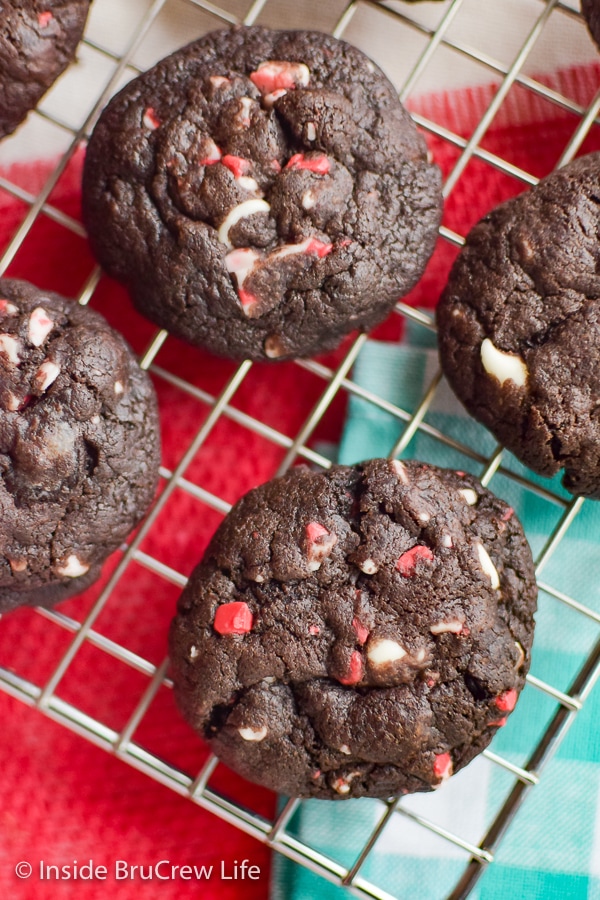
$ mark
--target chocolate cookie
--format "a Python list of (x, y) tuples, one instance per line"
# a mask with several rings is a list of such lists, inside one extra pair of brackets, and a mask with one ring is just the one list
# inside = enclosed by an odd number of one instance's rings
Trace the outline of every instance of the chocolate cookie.
[(485, 425), (530, 468), (542, 475), (551, 476), (564, 468), (563, 484), (571, 493), (600, 498), (600, 284), (600, 153), (580, 158), (546, 178), (535, 187), (495, 209), (473, 228), (454, 266), (438, 309), (439, 341), (442, 366), (450, 384), (470, 412)]
[(600, 0), (581, 0), (582, 11), (587, 23), (589, 31), (597, 45), (600, 46)]
[(0, 138), (12, 133), (72, 60), (77, 46), (82, 36), (91, 0), (2, 0), (0, 8)]
[(105, 269), (128, 286), (137, 307), (152, 320), (188, 341), (232, 358), (279, 359), (308, 355), (333, 347), (352, 329), (369, 327), (385, 318), (397, 299), (417, 282), (432, 251), (441, 213), (440, 172), (427, 158), (426, 146), (384, 74), (356, 48), (318, 32), (281, 32), (255, 27), (216, 31), (177, 52), (129, 84), (107, 105), (88, 145), (83, 182), (83, 210), (93, 250)]
[(84, 589), (99, 577), (101, 564), (140, 520), (153, 497), (157, 482), (159, 459), (159, 433), (155, 394), (148, 375), (140, 369), (131, 350), (99, 313), (20, 281), (4, 280), (0, 282), (0, 506), (0, 614), (23, 604), (48, 606)]
[(176, 696), (185, 717), (225, 762), (251, 780), (289, 795), (328, 798), (388, 795), (433, 789), (485, 748), (513, 708), (529, 667), (536, 593), (531, 553), (513, 510), (469, 476), (412, 462), (374, 460), (355, 467), (336, 466), (321, 474), (300, 467), (246, 494), (222, 523), (181, 597), (170, 636)]

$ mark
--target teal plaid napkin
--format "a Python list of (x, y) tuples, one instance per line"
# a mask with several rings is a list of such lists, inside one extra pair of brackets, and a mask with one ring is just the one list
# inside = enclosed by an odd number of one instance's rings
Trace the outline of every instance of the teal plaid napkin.
[[(555, 756), (517, 814), (497, 852), (495, 862), (488, 868), (471, 896), (483, 900), (518, 898), (551, 900), (600, 900), (600, 685), (596, 686)], [(394, 812), (364, 864), (359, 874), (395, 897), (440, 900), (450, 892), (469, 860), (465, 850), (426, 831), (412, 819)], [(481, 756), (434, 793), (404, 798), (402, 807), (477, 846), (514, 784), (513, 775)], [(433, 335), (421, 326), (410, 325), (403, 345), (367, 342), (357, 361), (352, 379), (361, 387), (411, 413), (417, 407), (438, 366)], [(599, 624), (541, 591), (531, 673), (555, 687), (565, 691), (599, 636)], [(350, 868), (386, 809), (376, 800), (353, 800), (346, 802), (302, 801), (287, 830), (311, 847)], [(587, 501), (541, 572), (541, 581), (600, 613), (600, 503)], [(338, 461), (347, 464), (389, 454), (406, 426), (401, 420), (368, 401), (352, 395)], [(499, 731), (489, 749), (516, 764), (523, 766), (556, 709), (556, 702), (528, 684), (507, 726)], [(539, 554), (563, 515), (564, 509), (499, 471), (488, 486), (517, 510), (535, 555)], [(471, 420), (443, 381), (423, 422), (486, 456), (493, 452), (497, 442), (483, 427)], [(341, 900), (348, 893), (298, 865), (278, 856), (274, 862), (272, 900)], [(482, 475), (483, 465), (419, 429), (402, 455)], [(551, 481), (535, 477), (507, 452), (501, 466), (568, 499), (557, 478)]]

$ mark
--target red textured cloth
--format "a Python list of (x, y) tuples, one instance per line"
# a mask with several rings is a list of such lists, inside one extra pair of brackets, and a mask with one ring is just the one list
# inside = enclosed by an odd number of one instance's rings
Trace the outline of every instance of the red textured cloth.
[[(45, 898), (148, 897), (267, 898), (270, 857), (263, 845), (0, 691), (0, 715), (4, 732), (0, 746), (0, 896), (22, 900)], [(540, 177), (556, 164), (577, 123), (576, 117), (515, 85), (482, 142), (483, 148)], [(134, 561), (119, 582), (93, 628), (158, 665), (166, 653), (166, 633), (178, 593), (177, 588)], [(227, 418), (221, 418), (184, 474), (189, 481), (233, 503), (246, 490), (272, 476), (286, 449)], [(117, 731), (125, 726), (149, 680), (86, 642), (57, 688), (57, 695)], [(234, 407), (293, 438), (325, 387), (324, 381), (290, 363), (277, 366), (254, 365), (231, 401)], [(73, 296), (81, 290), (94, 265), (85, 241), (41, 214), (6, 273)], [(142, 545), (142, 550), (184, 574), (190, 573), (221, 517), (188, 493), (176, 488)], [(71, 641), (70, 634), (29, 610), (19, 610), (0, 621), (0, 664), (43, 687)], [(178, 716), (170, 691), (163, 687), (134, 735), (135, 741), (193, 776), (206, 758), (206, 750)], [(444, 224), (462, 234), (492, 206), (523, 189), (523, 184), (475, 158), (468, 165), (446, 205)], [(209, 411), (209, 405), (156, 377), (161, 410), (165, 467), (175, 469)], [(155, 363), (211, 394), (218, 394), (236, 367), (168, 338)], [(412, 109), (468, 139), (496, 90), (491, 87), (422, 99)], [(140, 353), (156, 330), (133, 311), (123, 289), (103, 278), (91, 302), (123, 332)], [(165, 859), (176, 865), (214, 865), (213, 877), (203, 881), (121, 879), (112, 876), (116, 859), (147, 867)], [(434, 306), (456, 251), (441, 240), (425, 275), (409, 299), (414, 305)], [(212, 785), (269, 819), (275, 811), (275, 798), (219, 767)], [(568, 70), (554, 77), (551, 86), (586, 107), (600, 82), (600, 66)], [(107, 881), (39, 881), (39, 861), (56, 866), (90, 862), (109, 868)], [(51, 204), (78, 219), (81, 155), (74, 159), (52, 194)], [(25, 204), (0, 191), (0, 247), (6, 246), (27, 211)], [(34, 194), (43, 184), (51, 165), (15, 166), (4, 176)], [(117, 553), (107, 566), (103, 581), (83, 596), (62, 604), (59, 611), (82, 621), (119, 558)], [(340, 395), (311, 440), (337, 440), (343, 420), (344, 397)], [(220, 878), (221, 860), (231, 875), (234, 860), (244, 859), (261, 868), (259, 881)], [(446, 175), (451, 169), (460, 151), (438, 138), (431, 138), (428, 143)], [(388, 340), (399, 335), (401, 320), (393, 315), (375, 334)], [(32, 878), (19, 881), (13, 869), (20, 860), (34, 865)], [(595, 125), (580, 152), (600, 148), (600, 133)], [(342, 349), (325, 360), (333, 365)]]

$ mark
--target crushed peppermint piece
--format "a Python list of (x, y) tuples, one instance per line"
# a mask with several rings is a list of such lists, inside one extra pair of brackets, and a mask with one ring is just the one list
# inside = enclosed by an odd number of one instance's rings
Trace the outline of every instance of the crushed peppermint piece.
[(307, 170), (320, 175), (325, 175), (329, 173), (331, 166), (329, 158), (324, 155), (314, 157), (306, 158), (303, 153), (299, 153), (292, 156), (284, 168), (292, 170)]
[(0, 334), (0, 352), (4, 353), (13, 365), (18, 365), (20, 361), (19, 351), (21, 347), (20, 341), (15, 336), (8, 334)]
[(246, 741), (255, 742), (260, 742), (267, 736), (268, 730), (266, 726), (263, 726), (259, 729), (254, 729), (250, 727), (240, 727), (238, 730), (239, 735)]
[(218, 606), (215, 615), (213, 624), (214, 630), (223, 635), (236, 634), (243, 634), (252, 630), (254, 618), (248, 605), (242, 601), (235, 601)]
[(525, 386), (528, 376), (528, 370), (524, 362), (519, 355), (499, 350), (487, 337), (482, 343), (480, 351), (482, 363), (486, 372), (494, 377), (503, 385), (505, 381), (512, 380), (516, 386), (521, 387)]
[(442, 546), (448, 549), (453, 549), (453, 541), (451, 535), (448, 533), (443, 533), (440, 542)]
[(321, 567), (322, 563), (331, 553), (337, 541), (337, 535), (331, 532), (321, 524), (317, 522), (311, 522), (306, 525), (305, 531), (306, 535), (307, 547), (308, 567), (311, 572), (316, 571)]
[(459, 492), (462, 496), (467, 504), (471, 506), (475, 505), (478, 500), (478, 495), (476, 491), (470, 488), (466, 488), (464, 489), (460, 489)]
[(442, 782), (446, 780), (452, 775), (453, 769), (452, 760), (450, 754), (446, 752), (446, 753), (436, 755), (433, 768), (433, 772), (434, 776), (442, 781)]
[(38, 13), (38, 23), (39, 27), (43, 29), (47, 27), (50, 23), (54, 17), (51, 11), (42, 11)]
[(311, 625), (308, 630), (311, 635), (315, 636), (319, 634), (320, 630), (319, 626), (315, 625)]
[(507, 721), (507, 717), (502, 717), (502, 718), (492, 721), (488, 723), (488, 727), (502, 727), (506, 725)]
[(250, 292), (243, 289), (238, 289), (238, 296), (244, 313), (249, 317), (254, 317), (256, 309), (259, 303), (259, 298)]
[(282, 245), (270, 254), (270, 258), (280, 259), (291, 255), (302, 254), (314, 254), (320, 258), (327, 256), (333, 249), (333, 244), (323, 242), (315, 238), (309, 238), (298, 244)]
[(248, 159), (230, 154), (227, 154), (221, 157), (220, 162), (232, 172), (235, 178), (239, 178), (249, 172), (251, 167), (251, 163)]
[(36, 387), (42, 392), (46, 391), (49, 386), (54, 382), (60, 373), (60, 366), (49, 360), (47, 360), (42, 363), (35, 376)]
[(70, 554), (62, 564), (55, 567), (55, 571), (62, 576), (73, 578), (79, 577), (87, 573), (90, 569), (90, 565), (82, 562), (75, 554)]
[(361, 645), (365, 644), (370, 634), (369, 629), (364, 626), (360, 620), (355, 616), (352, 621), (352, 626), (356, 633), (358, 643)]
[(516, 689), (510, 689), (505, 691), (495, 698), (494, 703), (497, 708), (502, 712), (511, 712), (515, 707), (517, 700), (517, 693)]
[(144, 112), (142, 121), (145, 128), (151, 131), (157, 130), (160, 127), (161, 123), (152, 107), (148, 107)]
[(494, 590), (499, 589), (500, 585), (500, 581), (498, 573), (487, 551), (480, 542), (476, 542), (476, 546), (481, 567), (486, 575), (490, 578), (491, 585)]
[(432, 561), (435, 558), (432, 552), (428, 547), (421, 545), (417, 545), (412, 548), (401, 555), (396, 564), (396, 568), (403, 577), (413, 577), (415, 574), (418, 560)]
[(379, 568), (373, 559), (369, 558), (360, 563), (359, 566), (360, 570), (364, 573), (369, 575), (373, 575), (377, 572)]
[(236, 224), (244, 218), (259, 213), (270, 213), (270, 205), (263, 199), (254, 198), (242, 202), (232, 209), (227, 215), (218, 230), (218, 237), (219, 241), (227, 246), (232, 247), (231, 243), (229, 239), (229, 232)]
[(502, 515), (502, 521), (506, 522), (510, 520), (514, 514), (514, 510), (513, 508), (509, 506), (504, 512)]
[(332, 786), (335, 791), (340, 794), (345, 794), (350, 792), (350, 784), (341, 777), (336, 779), (332, 782)]
[(250, 79), (262, 94), (269, 94), (281, 89), (294, 89), (298, 87), (306, 87), (310, 80), (310, 70), (305, 64), (286, 61), (269, 60), (260, 64), (254, 72), (250, 73)]
[(261, 257), (256, 251), (250, 248), (240, 248), (232, 251), (225, 256), (225, 264), (228, 272), (236, 277), (238, 287), (242, 287), (245, 280), (255, 267)]
[(398, 642), (384, 638), (375, 638), (370, 641), (367, 650), (367, 657), (372, 665), (376, 667), (382, 666), (399, 660), (407, 655), (406, 651)]
[(316, 127), (314, 122), (308, 122), (306, 125), (306, 136), (307, 140), (312, 142), (316, 140)]
[(363, 672), (363, 662), (361, 653), (358, 651), (353, 651), (351, 655), (348, 671), (343, 677), (337, 677), (337, 680), (344, 685), (352, 685), (357, 684), (361, 680)]
[(28, 327), (28, 337), (30, 341), (34, 346), (38, 347), (42, 345), (54, 326), (54, 321), (48, 315), (46, 311), (41, 307), (37, 307), (31, 314)]
[(220, 162), (222, 158), (221, 150), (211, 138), (209, 138), (203, 142), (203, 149), (204, 153), (203, 157), (198, 160), (199, 165), (209, 166)]
[(0, 315), (13, 316), (18, 313), (18, 309), (16, 305), (9, 301), (5, 299), (0, 299)]

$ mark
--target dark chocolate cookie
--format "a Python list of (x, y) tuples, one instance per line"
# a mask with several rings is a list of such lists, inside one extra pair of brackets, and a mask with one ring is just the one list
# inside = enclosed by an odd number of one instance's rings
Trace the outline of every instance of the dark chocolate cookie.
[(587, 23), (589, 31), (597, 45), (600, 46), (600, 0), (581, 0), (582, 11)]
[(439, 169), (428, 161), (426, 146), (384, 74), (356, 48), (318, 32), (279, 32), (257, 27), (217, 31), (184, 48), (129, 84), (104, 110), (88, 145), (83, 182), (83, 208), (93, 250), (106, 270), (128, 286), (138, 309), (154, 321), (188, 341), (232, 358), (278, 359), (309, 355), (336, 345), (350, 330), (369, 327), (385, 318), (396, 300), (418, 281), (436, 241), (441, 205)]
[(72, 60), (77, 46), (82, 36), (91, 0), (1, 0), (0, 5), (0, 137), (12, 133)]
[(43, 292), (24, 282), (5, 280), (0, 281), (0, 540), (0, 614), (23, 604), (48, 606), (84, 589), (99, 576), (101, 564), (137, 524), (153, 497), (157, 482), (159, 459), (159, 430), (155, 395), (149, 376), (140, 369), (129, 347), (98, 313), (52, 293)]
[(246, 494), (222, 523), (180, 599), (170, 638), (177, 700), (186, 718), (224, 761), (251, 780), (290, 795), (329, 798), (388, 795), (433, 789), (486, 747), (515, 704), (529, 666), (536, 592), (531, 552), (513, 510), (469, 476), (416, 463), (374, 460), (355, 467), (336, 466), (321, 474), (300, 467)]
[(564, 469), (563, 483), (570, 492), (600, 499), (600, 239), (600, 154), (590, 154), (557, 171), (529, 191), (499, 206), (473, 228), (454, 266), (438, 309), (439, 341), (442, 366), (450, 384), (470, 412), (486, 426), (531, 469), (548, 477)]

